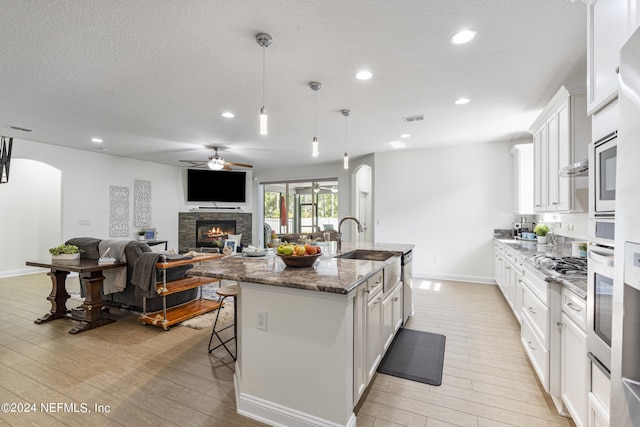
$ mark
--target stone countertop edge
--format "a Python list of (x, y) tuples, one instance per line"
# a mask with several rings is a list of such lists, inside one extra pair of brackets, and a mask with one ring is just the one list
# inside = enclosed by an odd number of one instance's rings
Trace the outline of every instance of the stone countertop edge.
[[(385, 261), (372, 261), (335, 258), (338, 254), (333, 250), (318, 258), (314, 266), (307, 268), (294, 268), (286, 267), (281, 259), (272, 254), (262, 257), (253, 257), (231, 256), (215, 260), (203, 262), (186, 273), (191, 275), (257, 283), (266, 285), (301, 289), (342, 294), (347, 294), (393, 261), (391, 258)], [(343, 243), (343, 254), (357, 249), (390, 252), (397, 256), (407, 253), (415, 247), (411, 244), (386, 244), (382, 243), (364, 244), (353, 244)]]
[(571, 256), (571, 244), (567, 244), (554, 246), (549, 244), (545, 245), (545, 251), (539, 251), (536, 242), (523, 242), (519, 240), (507, 238), (495, 238), (494, 240), (503, 244), (503, 246), (519, 255), (523, 256), (525, 266), (537, 276), (547, 282), (554, 282), (559, 284), (570, 290), (579, 297), (583, 299), (587, 299), (587, 280), (580, 278), (562, 278), (553, 276), (546, 273), (539, 268), (534, 264), (533, 257), (539, 254), (545, 254), (558, 257), (567, 256)]

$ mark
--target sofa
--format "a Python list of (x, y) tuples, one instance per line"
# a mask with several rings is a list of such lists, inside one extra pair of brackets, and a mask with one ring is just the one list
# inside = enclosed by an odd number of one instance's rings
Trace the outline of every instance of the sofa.
[[(119, 242), (123, 245), (123, 251), (126, 258), (126, 281), (124, 289), (118, 292), (106, 293), (105, 288), (101, 289), (101, 295), (106, 305), (114, 307), (123, 308), (139, 311), (143, 311), (143, 299), (146, 294), (146, 311), (150, 312), (162, 310), (163, 306), (163, 298), (156, 296), (150, 296), (149, 290), (140, 286), (140, 272), (143, 267), (142, 261), (155, 263), (161, 256), (161, 252), (154, 252), (146, 242), (142, 241), (131, 240)], [(87, 237), (79, 237), (68, 240), (64, 243), (78, 246), (80, 250), (80, 257), (87, 259), (100, 259), (99, 247), (102, 239)], [(188, 302), (198, 297), (198, 289), (195, 288), (166, 296), (167, 308)], [(175, 280), (185, 277), (187, 271), (194, 267), (192, 263), (167, 269), (167, 281)], [(154, 267), (148, 274), (145, 268), (146, 282), (152, 283), (162, 280), (162, 273)], [(85, 296), (85, 289), (81, 279), (81, 294)], [(111, 252), (108, 256), (115, 256)], [(116, 268), (108, 271), (116, 271)]]

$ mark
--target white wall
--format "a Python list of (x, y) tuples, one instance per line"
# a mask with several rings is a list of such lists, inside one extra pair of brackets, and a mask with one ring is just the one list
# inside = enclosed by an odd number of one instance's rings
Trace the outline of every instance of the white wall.
[(61, 237), (61, 181), (62, 174), (60, 170), (40, 162), (12, 157), (9, 182), (0, 186), (0, 237), (0, 277), (14, 275), (25, 268), (25, 258), (33, 260), (49, 258), (48, 248), (59, 244)]
[[(134, 225), (133, 188), (135, 178), (152, 182), (152, 226), (157, 228), (160, 239), (169, 240), (169, 247), (178, 247), (178, 210), (184, 199), (182, 189), (181, 168), (140, 161), (87, 151), (77, 150), (22, 140), (14, 140), (10, 181), (4, 186), (21, 185), (20, 175), (34, 173), (28, 169), (29, 162), (13, 161), (19, 159), (29, 159), (47, 164), (60, 171), (62, 180), (61, 223), (58, 233), (59, 241), (53, 243), (34, 240), (33, 244), (38, 246), (38, 254), (47, 254), (46, 249), (72, 237), (87, 236), (102, 238), (109, 237), (109, 185), (130, 187), (130, 238), (136, 238), (137, 229)], [(34, 210), (40, 215), (60, 215), (33, 204), (34, 199), (47, 199), (48, 184), (41, 184), (29, 192), (14, 193), (6, 198), (0, 192), (2, 207), (8, 206), (18, 211), (14, 214), (27, 218), (34, 216)], [(10, 264), (1, 264), (0, 276), (26, 273), (34, 269), (26, 269), (25, 262), (35, 255), (29, 250), (21, 249)], [(2, 247), (17, 247), (26, 237), (2, 234)], [(80, 225), (80, 220), (89, 221), (89, 225)]]
[(416, 150), (403, 150), (376, 154), (374, 171), (376, 232), (376, 242), (411, 243), (415, 244), (413, 269), (416, 276), (434, 278), (493, 283), (493, 229), (509, 227), (513, 221), (513, 187), (512, 160), (509, 152), (514, 142), (494, 142), (470, 145)]

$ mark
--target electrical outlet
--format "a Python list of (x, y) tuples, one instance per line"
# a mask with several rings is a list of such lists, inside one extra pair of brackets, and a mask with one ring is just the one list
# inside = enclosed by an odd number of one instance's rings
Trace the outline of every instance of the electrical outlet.
[(80, 219), (79, 221), (79, 225), (82, 226), (86, 226), (90, 225), (90, 220), (86, 219)]
[(257, 329), (266, 330), (267, 330), (267, 312), (258, 312), (257, 315)]

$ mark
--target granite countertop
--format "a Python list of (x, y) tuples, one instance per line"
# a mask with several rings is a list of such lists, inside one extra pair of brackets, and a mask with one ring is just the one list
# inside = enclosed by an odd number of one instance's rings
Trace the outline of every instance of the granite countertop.
[(559, 275), (555, 272), (548, 270), (534, 264), (534, 256), (541, 255), (559, 257), (564, 257), (571, 256), (572, 249), (570, 244), (553, 245), (549, 244), (539, 245), (535, 242), (531, 242), (507, 238), (496, 238), (495, 240), (503, 244), (517, 254), (523, 257), (524, 261), (523, 266), (545, 281), (558, 283), (567, 288), (581, 298), (586, 299), (587, 295), (587, 276), (573, 276)]
[[(286, 267), (282, 260), (271, 252), (264, 257), (248, 257), (240, 255), (229, 256), (216, 260), (203, 262), (187, 272), (189, 274), (230, 280), (251, 282), (274, 286), (286, 287), (342, 294), (346, 294), (387, 265), (393, 262), (397, 258), (391, 258), (385, 261), (372, 261), (336, 258), (336, 242), (325, 243), (320, 243), (323, 253), (311, 268), (292, 268)], [(409, 244), (399, 244), (371, 243), (359, 244), (343, 243), (342, 253), (346, 253), (356, 249), (391, 252), (399, 256), (412, 250), (415, 245)]]

